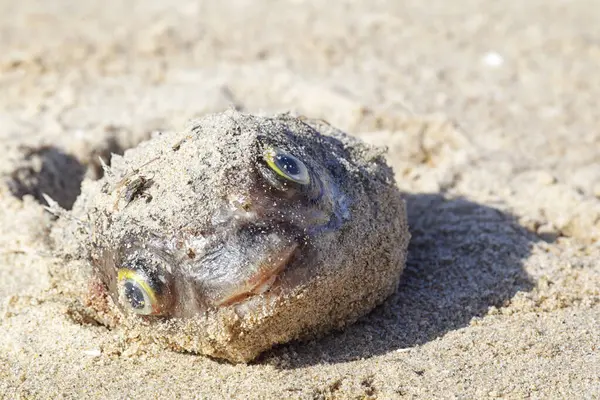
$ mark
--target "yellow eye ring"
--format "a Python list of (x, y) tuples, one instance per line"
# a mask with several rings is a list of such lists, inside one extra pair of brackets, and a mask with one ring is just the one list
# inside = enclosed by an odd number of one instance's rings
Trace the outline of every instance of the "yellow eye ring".
[(299, 184), (306, 185), (310, 184), (310, 175), (307, 167), (302, 161), (290, 154), (280, 150), (268, 146), (263, 153), (263, 157), (269, 167), (280, 176), (286, 179)]
[(118, 270), (118, 278), (121, 296), (123, 301), (133, 313), (141, 315), (156, 315), (161, 313), (160, 302), (155, 291), (150, 285), (146, 276), (136, 271), (129, 269), (123, 268)]

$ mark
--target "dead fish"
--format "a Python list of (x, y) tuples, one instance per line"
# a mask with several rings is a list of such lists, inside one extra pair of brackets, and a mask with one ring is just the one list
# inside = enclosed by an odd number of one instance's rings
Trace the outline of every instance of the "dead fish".
[[(395, 291), (404, 266), (409, 236), (404, 203), (395, 185), (393, 173), (377, 150), (323, 122), (286, 115), (262, 117), (230, 111), (201, 118), (183, 132), (160, 135), (111, 160), (111, 173), (96, 181), (85, 181), (69, 218), (62, 218), (53, 235), (59, 247), (78, 250), (64, 256), (66, 260), (79, 260), (88, 273), (92, 301), (86, 303), (104, 322), (112, 314), (117, 329), (136, 329), (142, 337), (178, 350), (200, 353), (237, 362), (247, 362), (274, 345), (292, 340), (318, 336), (357, 320)], [(105, 188), (125, 187), (125, 207), (115, 207), (115, 192)], [(143, 166), (143, 176), (152, 176), (152, 184), (138, 180)], [(72, 221), (86, 221), (84, 227)]]

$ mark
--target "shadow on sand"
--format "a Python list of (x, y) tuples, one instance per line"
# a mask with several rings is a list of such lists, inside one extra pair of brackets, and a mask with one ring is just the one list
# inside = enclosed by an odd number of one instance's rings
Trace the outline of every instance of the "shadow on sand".
[[(407, 265), (396, 293), (372, 312), (344, 330), (310, 342), (296, 342), (280, 346), (262, 356), (257, 362), (271, 364), (279, 368), (297, 368), (318, 363), (336, 363), (365, 358), (426, 343), (451, 331), (468, 325), (473, 317), (485, 315), (491, 306), (501, 307), (519, 291), (529, 291), (533, 286), (523, 267), (523, 261), (529, 256), (532, 244), (540, 238), (518, 225), (514, 217), (491, 207), (475, 203), (462, 198), (448, 199), (439, 194), (405, 194), (410, 228), (412, 236), (408, 251)], [(23, 161), (8, 179), (9, 187), (14, 196), (21, 197), (29, 193), (43, 203), (41, 193), (47, 193), (65, 208), (70, 208), (78, 195), (85, 168), (78, 160), (54, 147), (44, 147), (40, 149), (25, 151)]]
[(523, 261), (529, 256), (533, 242), (540, 239), (519, 225), (512, 216), (493, 208), (462, 199), (447, 199), (437, 194), (405, 194), (412, 238), (409, 246), (407, 265), (397, 292), (371, 313), (345, 329), (320, 339), (302, 343), (297, 342), (281, 346), (264, 355), (259, 362), (286, 369), (297, 368), (318, 363), (336, 363), (365, 358), (426, 343), (451, 331), (468, 325), (473, 317), (485, 315), (490, 306), (501, 307), (519, 291), (530, 291), (533, 285), (523, 268)]
[(80, 192), (80, 186), (87, 168), (79, 162), (75, 157), (54, 146), (44, 146), (39, 148), (21, 148), (22, 158), (6, 181), (11, 194), (21, 199), (26, 195), (31, 195), (40, 203), (46, 205), (42, 194), (46, 194), (56, 201), (63, 208), (70, 209)]

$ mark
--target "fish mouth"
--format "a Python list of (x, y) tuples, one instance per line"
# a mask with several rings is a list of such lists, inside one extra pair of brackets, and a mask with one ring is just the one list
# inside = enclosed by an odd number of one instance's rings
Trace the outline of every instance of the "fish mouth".
[(292, 243), (287, 246), (271, 254), (263, 261), (259, 263), (255, 273), (241, 283), (214, 304), (216, 307), (228, 306), (240, 303), (254, 296), (263, 294), (269, 291), (290, 262), (299, 247), (298, 243)]

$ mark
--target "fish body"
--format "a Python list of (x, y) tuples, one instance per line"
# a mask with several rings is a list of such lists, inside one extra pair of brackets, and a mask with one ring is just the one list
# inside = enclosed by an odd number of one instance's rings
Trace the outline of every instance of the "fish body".
[(236, 362), (246, 362), (276, 344), (295, 339), (313, 337), (356, 320), (385, 299), (396, 289), (405, 261), (409, 237), (404, 203), (395, 185), (393, 174), (378, 150), (322, 122), (285, 115), (270, 117), (249, 116), (232, 110), (198, 119), (185, 131), (162, 134), (111, 159), (110, 172), (98, 181), (85, 181), (70, 216), (55, 230), (54, 237), (64, 242), (65, 259), (78, 260), (88, 281), (88, 306), (95, 310), (100, 320), (111, 314), (114, 326), (139, 331), (140, 336), (179, 350), (210, 355)]

